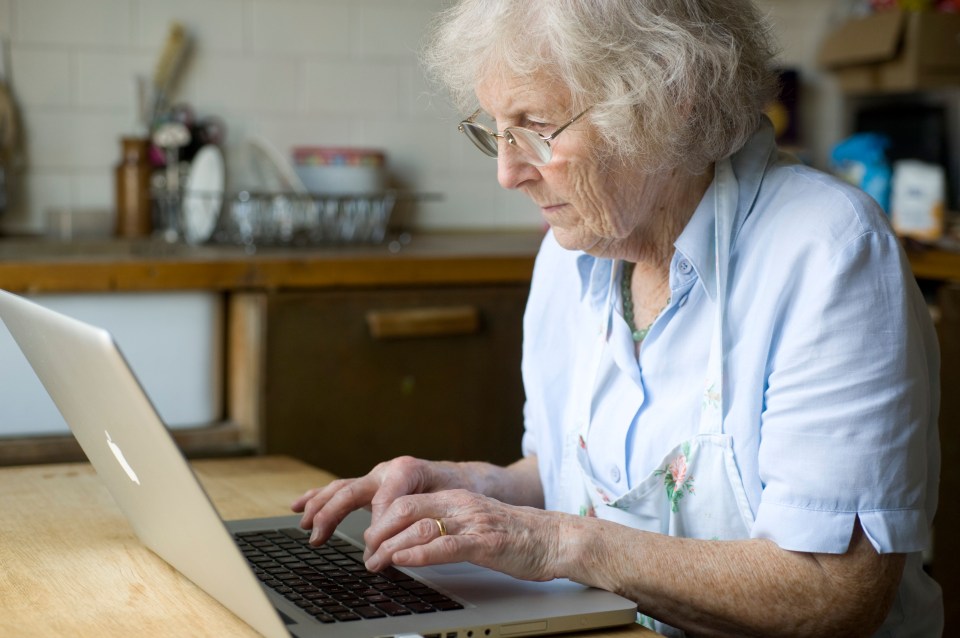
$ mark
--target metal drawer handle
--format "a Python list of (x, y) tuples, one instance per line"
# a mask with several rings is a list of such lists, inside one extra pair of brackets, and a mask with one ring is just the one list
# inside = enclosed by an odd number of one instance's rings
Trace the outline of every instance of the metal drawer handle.
[(370, 334), (374, 339), (408, 338), (475, 334), (479, 332), (480, 324), (479, 310), (472, 306), (453, 306), (391, 310), (374, 310), (367, 313), (366, 320)]

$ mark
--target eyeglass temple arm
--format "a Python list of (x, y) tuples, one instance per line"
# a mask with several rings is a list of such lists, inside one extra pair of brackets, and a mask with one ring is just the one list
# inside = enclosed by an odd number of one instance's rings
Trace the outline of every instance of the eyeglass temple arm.
[(544, 141), (551, 141), (566, 129), (574, 123), (593, 107), (588, 107), (582, 111), (569, 121), (556, 130), (548, 136), (543, 136)]

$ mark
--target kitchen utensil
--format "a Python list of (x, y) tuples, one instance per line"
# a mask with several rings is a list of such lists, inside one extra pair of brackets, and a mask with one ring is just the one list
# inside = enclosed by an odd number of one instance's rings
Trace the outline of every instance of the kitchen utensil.
[(191, 138), (188, 127), (178, 122), (169, 122), (157, 128), (153, 135), (152, 140), (155, 145), (163, 149), (166, 163), (166, 176), (165, 193), (159, 195), (161, 215), (160, 224), (160, 230), (165, 240), (172, 242), (177, 240), (179, 236), (180, 200), (180, 164), (179, 159), (180, 149), (188, 144)]
[(191, 45), (190, 37), (183, 25), (178, 22), (172, 22), (161, 53), (156, 65), (153, 77), (153, 109), (151, 122), (156, 121), (158, 117), (165, 109), (175, 83), (178, 78)]

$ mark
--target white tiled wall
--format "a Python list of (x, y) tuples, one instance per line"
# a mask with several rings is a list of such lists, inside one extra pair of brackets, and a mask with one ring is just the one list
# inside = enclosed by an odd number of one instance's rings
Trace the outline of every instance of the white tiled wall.
[(451, 110), (442, 94), (432, 95), (417, 64), (416, 51), (425, 23), (446, 1), (440, 0), (0, 0), (0, 34), (9, 38), (8, 78), (21, 110), (29, 164), (18, 207), (0, 220), (10, 230), (43, 231), (49, 209), (111, 209), (113, 199), (112, 166), (118, 160), (120, 136), (135, 129), (135, 75), (151, 75), (172, 20), (184, 23), (196, 43), (178, 90), (178, 99), (190, 103), (199, 116), (216, 115), (226, 121), (228, 146), (237, 148), (251, 135), (261, 136), (286, 154), (293, 145), (350, 145), (384, 148), (393, 180), (414, 191), (443, 194), (443, 200), (419, 205), (415, 223), (427, 228), (540, 226), (539, 213), (519, 194), (502, 193), (495, 180), (495, 162), (475, 151), (455, 130), (459, 115)]

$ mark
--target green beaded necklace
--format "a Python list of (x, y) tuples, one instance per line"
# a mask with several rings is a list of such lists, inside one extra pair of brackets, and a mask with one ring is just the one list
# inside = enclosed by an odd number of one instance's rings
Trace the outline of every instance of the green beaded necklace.
[(623, 315), (625, 320), (630, 328), (633, 341), (639, 343), (645, 339), (656, 319), (669, 304), (669, 298), (665, 305), (660, 309), (649, 324), (642, 328), (635, 327), (634, 320), (634, 307), (631, 286), (632, 277), (635, 266), (634, 262), (624, 261), (621, 276), (621, 287), (623, 310)]

